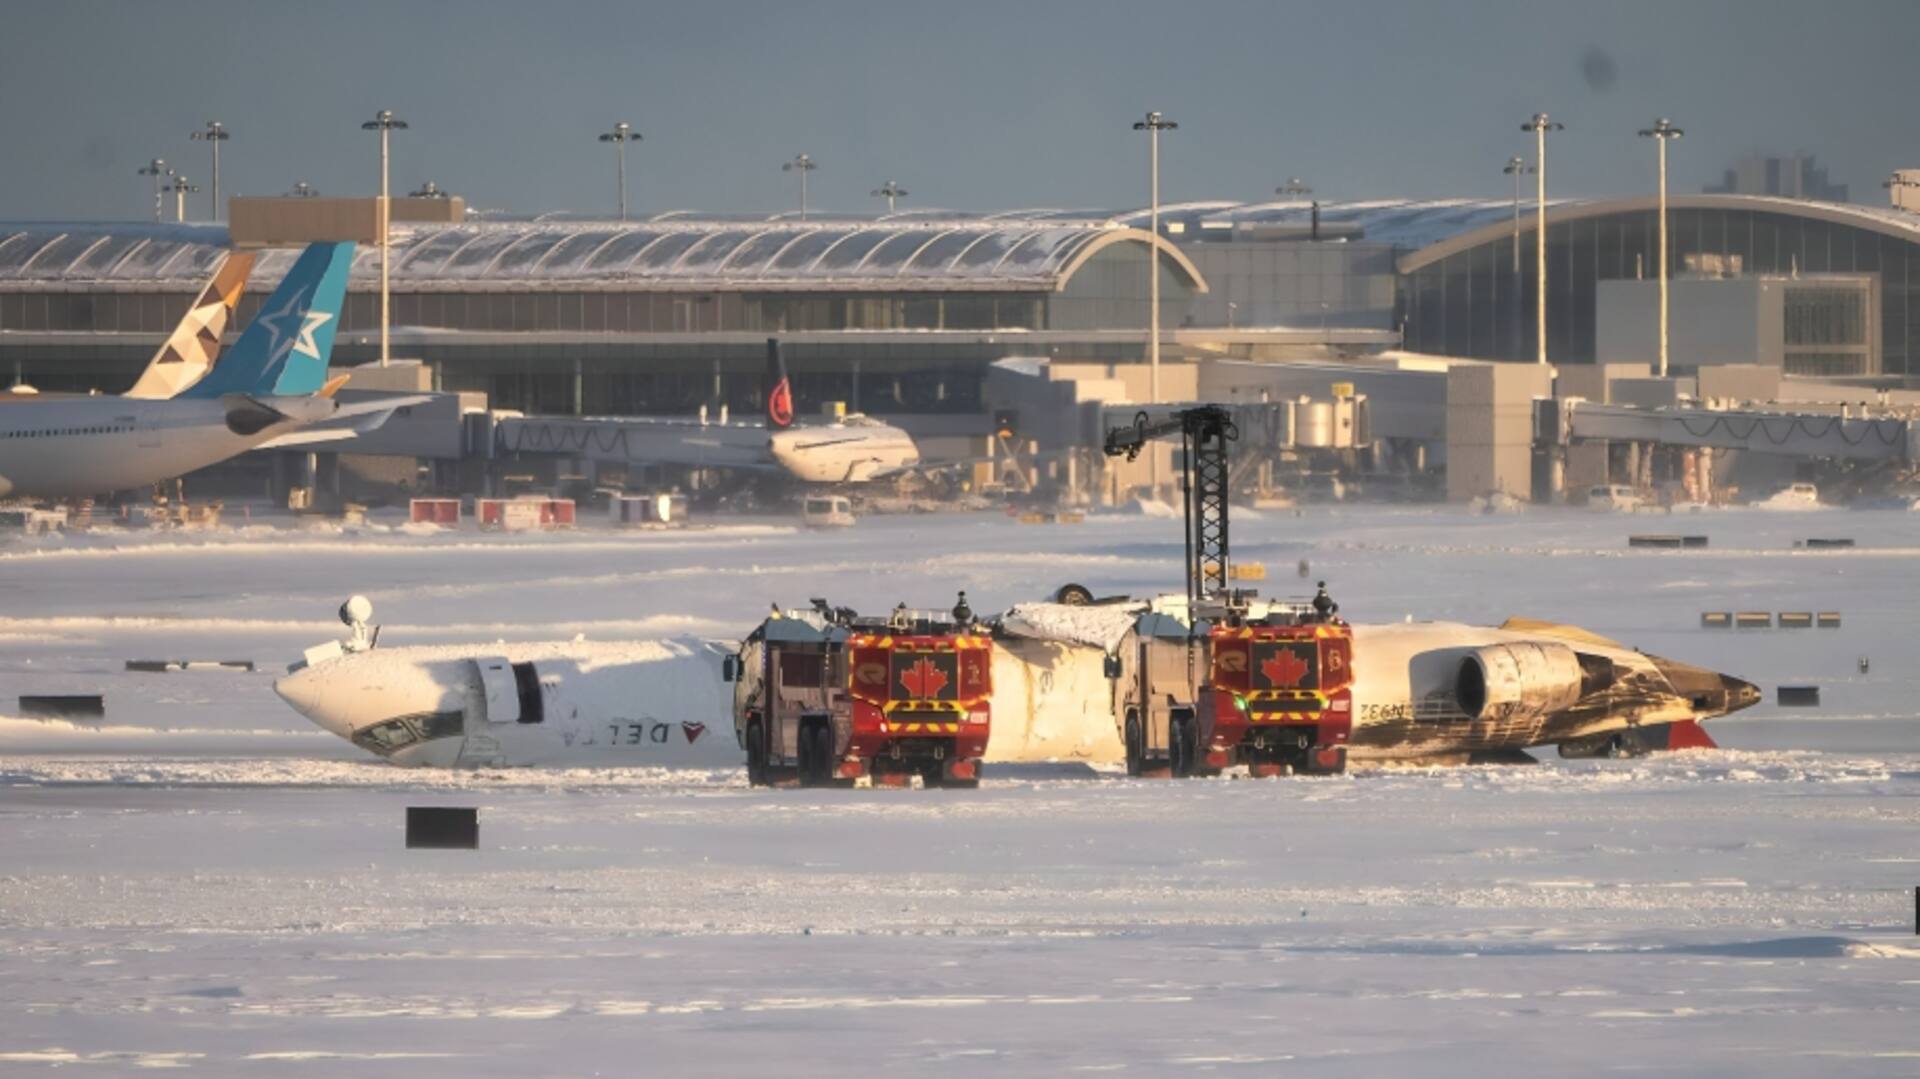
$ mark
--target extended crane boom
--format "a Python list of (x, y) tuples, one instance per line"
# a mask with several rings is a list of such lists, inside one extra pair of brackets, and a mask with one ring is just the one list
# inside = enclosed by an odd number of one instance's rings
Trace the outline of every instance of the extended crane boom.
[(1225, 596), (1230, 575), (1228, 442), (1237, 440), (1239, 432), (1229, 411), (1220, 405), (1200, 405), (1172, 412), (1160, 420), (1152, 420), (1144, 410), (1137, 414), (1133, 424), (1108, 430), (1103, 449), (1108, 456), (1124, 455), (1131, 462), (1149, 441), (1180, 434), (1183, 444), (1183, 487), (1185, 496), (1187, 593), (1190, 604)]

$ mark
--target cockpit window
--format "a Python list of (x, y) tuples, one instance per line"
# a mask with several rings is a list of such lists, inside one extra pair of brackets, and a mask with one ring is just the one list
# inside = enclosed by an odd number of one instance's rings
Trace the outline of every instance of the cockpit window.
[(363, 748), (385, 757), (419, 742), (462, 735), (464, 728), (464, 714), (460, 712), (440, 712), (398, 717), (354, 731), (352, 741)]

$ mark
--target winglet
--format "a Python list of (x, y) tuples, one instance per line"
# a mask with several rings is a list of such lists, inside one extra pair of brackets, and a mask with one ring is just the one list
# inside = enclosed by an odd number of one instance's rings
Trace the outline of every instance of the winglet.
[(340, 388), (347, 384), (352, 377), (350, 373), (345, 373), (331, 378), (317, 391), (316, 396), (324, 398), (332, 398)]

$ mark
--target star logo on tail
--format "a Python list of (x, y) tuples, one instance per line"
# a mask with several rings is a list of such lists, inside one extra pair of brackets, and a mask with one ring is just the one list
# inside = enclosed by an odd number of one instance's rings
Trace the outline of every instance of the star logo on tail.
[(331, 313), (317, 311), (309, 311), (305, 313), (304, 323), (297, 333), (297, 339), (293, 345), (293, 350), (316, 360), (320, 358), (318, 346), (314, 338), (314, 333), (334, 318)]

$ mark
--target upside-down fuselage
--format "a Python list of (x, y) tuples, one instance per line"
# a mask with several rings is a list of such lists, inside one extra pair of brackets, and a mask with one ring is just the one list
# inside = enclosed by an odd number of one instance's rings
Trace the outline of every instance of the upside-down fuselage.
[[(745, 759), (730, 732), (729, 698), (718, 671), (728, 645), (675, 640), (625, 643), (562, 642), (378, 649), (324, 660), (280, 679), (275, 688), (294, 708), (322, 727), (402, 765), (475, 766), (650, 764), (698, 767), (738, 766)], [(1494, 628), (1448, 623), (1354, 625), (1351, 754), (1355, 760), (1423, 760), (1564, 743), (1617, 731), (1714, 718), (1756, 703), (1759, 690), (1743, 680), (1641, 653), (1579, 631), (1533, 623)], [(1003, 636), (994, 642), (994, 724), (987, 763), (1070, 761), (1118, 764), (1123, 756), (1103, 647), (1082, 641)]]

